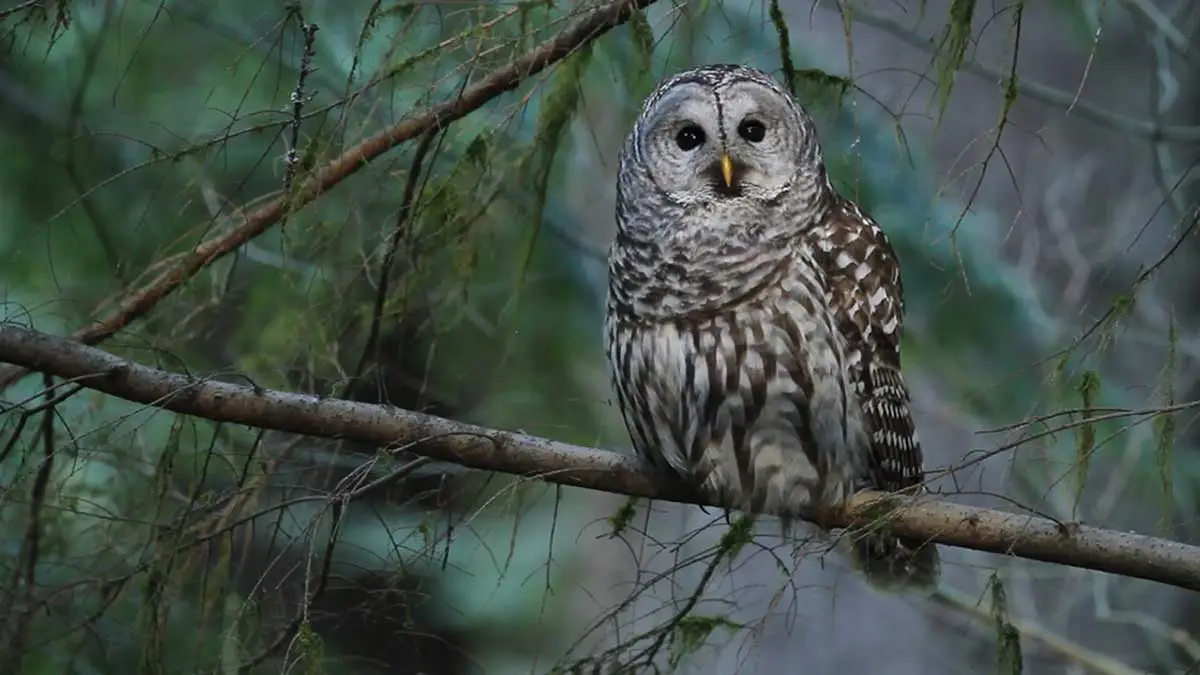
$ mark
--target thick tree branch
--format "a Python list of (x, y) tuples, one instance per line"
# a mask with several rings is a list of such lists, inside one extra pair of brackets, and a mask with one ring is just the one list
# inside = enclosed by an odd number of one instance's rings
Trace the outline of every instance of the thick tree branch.
[[(390, 407), (234, 385), (154, 369), (74, 341), (0, 323), (0, 361), (71, 380), (78, 384), (125, 399), (211, 420), (390, 447), (472, 468), (527, 476), (554, 483), (635, 496), (696, 503), (680, 489), (658, 484), (634, 459), (611, 452), (591, 449), (516, 433), (494, 430)], [(936, 501), (890, 498), (889, 525), (899, 534), (916, 539), (1141, 578), (1200, 591), (1200, 547), (1147, 536), (1074, 525), (1064, 526), (1048, 519)], [(843, 527), (866, 525), (879, 516), (879, 494), (859, 494), (847, 511), (820, 514), (826, 526)]]
[[(386, 152), (413, 138), (462, 118), (605, 33), (627, 21), (635, 11), (652, 4), (657, 0), (613, 0), (594, 9), (553, 38), (516, 60), (512, 64), (462, 92), (460, 96), (395, 124), (349, 149), (288, 195), (284, 195), (250, 213), (245, 221), (228, 233), (203, 241), (180, 261), (122, 299), (114, 311), (73, 332), (71, 337), (85, 344), (97, 344), (146, 314), (161, 300), (176, 290), (205, 267), (260, 235), (286, 215), (311, 202)], [(26, 369), (10, 366), (0, 368), (0, 392), (28, 373)]]

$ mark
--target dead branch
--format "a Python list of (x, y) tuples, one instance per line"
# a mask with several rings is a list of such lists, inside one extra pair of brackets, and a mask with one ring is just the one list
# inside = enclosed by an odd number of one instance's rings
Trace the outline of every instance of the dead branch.
[[(260, 235), (286, 215), (306, 205), (388, 151), (413, 138), (462, 118), (612, 29), (626, 22), (634, 12), (652, 4), (657, 0), (615, 0), (597, 7), (553, 38), (543, 43), (505, 68), (464, 91), (457, 97), (397, 123), (347, 150), (294, 190), (291, 195), (283, 195), (249, 214), (243, 222), (231, 231), (199, 243), (177, 263), (143, 286), (126, 294), (114, 311), (73, 332), (70, 337), (85, 344), (97, 344), (146, 314), (161, 300), (172, 293), (208, 265)], [(5, 390), (29, 372), (22, 368), (9, 366), (0, 369), (0, 391)]]
[[(80, 343), (13, 325), (0, 324), (0, 361), (61, 378), (127, 400), (207, 419), (332, 439), (344, 439), (406, 451), (471, 468), (525, 476), (559, 484), (633, 496), (702, 504), (678, 488), (660, 484), (632, 457), (511, 432), (490, 429), (391, 407), (242, 386), (154, 369)], [(1148, 536), (1079, 525), (1065, 525), (1040, 517), (961, 505), (932, 499), (898, 499), (877, 493), (861, 493), (845, 512), (820, 513), (824, 525), (834, 527), (866, 526), (879, 517), (878, 501), (890, 499), (889, 524), (897, 534), (916, 539), (1151, 580), (1192, 590), (1200, 590), (1200, 547)]]

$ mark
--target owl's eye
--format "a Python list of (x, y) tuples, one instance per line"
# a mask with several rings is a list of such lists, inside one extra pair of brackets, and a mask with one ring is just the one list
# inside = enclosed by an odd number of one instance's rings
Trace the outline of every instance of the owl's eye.
[(762, 122), (756, 120), (748, 119), (742, 121), (738, 127), (738, 132), (741, 137), (747, 141), (753, 143), (759, 143), (765, 138), (766, 128)]
[(704, 143), (705, 139), (705, 135), (703, 130), (697, 126), (693, 125), (688, 125), (679, 130), (675, 139), (678, 146), (681, 150), (690, 151), (698, 147)]

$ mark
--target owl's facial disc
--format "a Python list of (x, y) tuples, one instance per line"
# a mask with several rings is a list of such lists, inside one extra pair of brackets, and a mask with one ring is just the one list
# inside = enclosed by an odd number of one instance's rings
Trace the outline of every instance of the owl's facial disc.
[(800, 169), (799, 164), (810, 135), (796, 108), (781, 93), (754, 81), (735, 81), (715, 89), (698, 82), (683, 82), (666, 94), (644, 115), (641, 144), (645, 162), (655, 183), (673, 202), (687, 204), (733, 199), (774, 200), (792, 185)]

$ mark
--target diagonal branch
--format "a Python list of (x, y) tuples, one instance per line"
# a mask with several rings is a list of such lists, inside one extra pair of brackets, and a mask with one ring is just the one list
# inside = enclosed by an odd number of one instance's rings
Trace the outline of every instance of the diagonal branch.
[[(463, 92), (457, 97), (395, 124), (347, 150), (288, 195), (284, 195), (250, 213), (242, 223), (231, 231), (199, 243), (179, 262), (122, 299), (114, 311), (73, 332), (70, 337), (85, 344), (97, 344), (146, 314), (161, 300), (176, 290), (205, 267), (260, 235), (290, 212), (297, 210), (331, 189), (381, 155), (413, 138), (462, 118), (617, 26), (627, 21), (636, 11), (652, 4), (657, 0), (615, 0), (597, 7), (553, 38)], [(0, 368), (0, 392), (28, 373), (26, 369), (9, 366)]]
[[(527, 476), (554, 483), (641, 497), (696, 503), (679, 489), (659, 484), (636, 460), (613, 452), (591, 449), (511, 432), (494, 430), (390, 407), (240, 386), (154, 369), (74, 341), (7, 324), (0, 324), (0, 360), (62, 378), (124, 399), (213, 420), (328, 438), (341, 438), (378, 446), (403, 447), (409, 452), (471, 468)], [(901, 500), (889, 497), (889, 526), (901, 536), (1151, 580), (1200, 591), (1200, 547), (1147, 536), (1083, 526), (1066, 526), (1044, 518), (929, 500)], [(880, 493), (859, 494), (846, 512), (820, 513), (826, 527), (866, 526), (879, 515)]]

